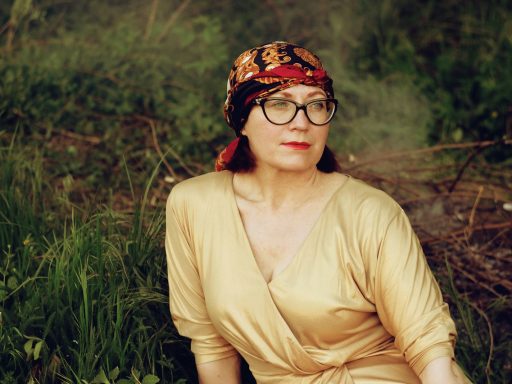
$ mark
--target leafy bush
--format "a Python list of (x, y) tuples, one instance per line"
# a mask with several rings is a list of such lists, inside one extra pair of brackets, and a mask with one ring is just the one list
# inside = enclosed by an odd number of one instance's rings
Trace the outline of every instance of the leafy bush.
[[(218, 77), (218, 68), (225, 67), (227, 53), (222, 41), (219, 18), (204, 16), (178, 21), (164, 34), (165, 19), (154, 22), (153, 33), (145, 34), (136, 11), (120, 14), (113, 20), (103, 20), (103, 25), (81, 24), (74, 26), (72, 30), (64, 29), (40, 40), (22, 35), (14, 50), (0, 59), (0, 120), (3, 128), (13, 132), (16, 128), (28, 136), (50, 141), (44, 148), (51, 147), (51, 139), (70, 132), (78, 137), (95, 140), (99, 163), (104, 162), (104, 166), (94, 170), (89, 169), (85, 154), (75, 145), (58, 146), (53, 171), (56, 176), (70, 174), (85, 178), (94, 172), (105, 182), (115, 182), (111, 168), (122, 169), (121, 164), (113, 163), (112, 154), (121, 160), (123, 152), (130, 164), (140, 163), (145, 169), (151, 169), (158, 161), (153, 148), (149, 151), (134, 152), (131, 143), (142, 143), (151, 148), (151, 131), (148, 121), (154, 121), (164, 152), (169, 146), (180, 160), (169, 160), (180, 170), (184, 162), (197, 164), (209, 161), (220, 148), (220, 142), (224, 140), (225, 128), (220, 111), (222, 97), (220, 93), (212, 94), (210, 89), (224, 89), (224, 73)], [(54, 15), (31, 31), (35, 37), (40, 35), (58, 16)], [(206, 58), (203, 52), (216, 52)], [(51, 155), (56, 151), (51, 149), (43, 155)], [(50, 6), (47, 13), (58, 12)], [(76, 17), (78, 5), (70, 17)], [(113, 6), (106, 14), (116, 12)]]
[[(428, 100), (428, 111), (422, 112), (422, 107), (410, 102), (395, 99), (392, 86), (388, 95), (406, 107), (410, 106), (417, 110), (427, 128), (431, 143), (452, 141), (499, 140), (505, 135), (505, 119), (512, 105), (509, 91), (512, 86), (512, 73), (509, 69), (512, 64), (512, 26), (510, 19), (512, 8), (510, 2), (499, 1), (463, 3), (456, 1), (441, 2), (433, 1), (421, 2), (383, 1), (373, 5), (368, 2), (360, 2), (354, 13), (359, 20), (364, 19), (364, 29), (356, 28), (357, 37), (352, 40), (346, 37), (342, 40), (351, 45), (350, 66), (359, 75), (372, 74), (386, 83), (412, 85), (422, 100)], [(489, 157), (495, 160), (503, 160), (510, 154), (510, 150), (502, 147)], [(334, 31), (341, 31), (334, 24), (340, 20), (333, 16), (330, 21)], [(353, 31), (349, 37), (355, 36)]]

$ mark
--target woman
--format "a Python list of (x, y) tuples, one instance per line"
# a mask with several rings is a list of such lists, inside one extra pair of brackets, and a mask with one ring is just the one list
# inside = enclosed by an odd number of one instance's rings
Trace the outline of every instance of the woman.
[(384, 193), (339, 172), (339, 166), (326, 144), (330, 123), (337, 106), (331, 82), (318, 57), (301, 47), (285, 42), (274, 42), (243, 52), (235, 62), (229, 77), (225, 117), (238, 136), (218, 158), (216, 172), (186, 180), (173, 188), (167, 203), (166, 245), (172, 318), (179, 332), (191, 339), (200, 383), (240, 383), (240, 355), (245, 359), (258, 383), (463, 383), (467, 381), (453, 360), (453, 345), (456, 334), (454, 324), (406, 216), (398, 205)]

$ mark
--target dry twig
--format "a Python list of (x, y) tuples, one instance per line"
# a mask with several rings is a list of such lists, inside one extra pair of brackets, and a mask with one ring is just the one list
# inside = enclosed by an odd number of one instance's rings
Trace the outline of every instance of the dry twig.
[(477, 305), (472, 302), (469, 302), (469, 305), (477, 311), (480, 316), (484, 319), (486, 323), (488, 328), (489, 338), (489, 352), (486, 366), (485, 371), (487, 379), (490, 384), (491, 364), (494, 348), (494, 339), (493, 330), (491, 322), (489, 318), (484, 311), (480, 309)]
[(449, 149), (462, 149), (479, 147), (477, 148), (485, 148), (501, 144), (512, 145), (512, 139), (504, 139), (506, 140), (492, 141), (486, 141), (452, 144), (443, 144), (425, 148), (391, 153), (383, 156), (358, 163), (344, 169), (348, 171), (374, 164), (379, 164), (386, 161), (401, 159), (408, 157), (434, 153)]
[(165, 25), (164, 26), (156, 41), (159, 42), (163, 39), (172, 27), (178, 18), (190, 3), (190, 0), (184, 0), (180, 5), (172, 14)]
[(100, 138), (96, 136), (89, 136), (80, 134), (75, 132), (63, 130), (64, 129), (61, 129), (57, 131), (60, 135), (77, 140), (87, 142), (91, 144), (97, 145), (101, 142), (101, 138)]
[(467, 240), (469, 241), (473, 232), (473, 228), (476, 211), (477, 208), (484, 190), (484, 186), (480, 186), (477, 197), (476, 198), (472, 208), (471, 211), (468, 222), (468, 226), (466, 227), (467, 231), (466, 232)]
[(159, 144), (154, 121), (151, 119), (147, 119), (147, 121), (151, 129), (152, 134), (152, 138), (155, 149), (169, 172), (174, 180), (179, 180), (182, 178), (178, 178), (177, 174), (165, 158), (165, 157), (161, 149)]
[(145, 30), (144, 36), (144, 40), (147, 41), (151, 33), (153, 25), (155, 20), (158, 7), (159, 0), (152, 0), (152, 2), (148, 19)]
[(479, 146), (468, 156), (466, 160), (462, 166), (459, 170), (455, 179), (448, 189), (449, 193), (453, 192), (453, 191), (460, 180), (461, 179), (464, 172), (474, 158), (482, 151), (484, 147)]

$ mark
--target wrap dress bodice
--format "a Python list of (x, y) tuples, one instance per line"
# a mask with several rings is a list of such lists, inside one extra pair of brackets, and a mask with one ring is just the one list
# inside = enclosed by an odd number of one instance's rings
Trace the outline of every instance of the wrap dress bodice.
[(288, 266), (267, 283), (263, 277), (254, 258), (236, 203), (232, 182), (233, 174), (227, 170), (189, 179), (175, 186), (168, 200), (166, 216), (166, 247), (172, 319), (181, 335), (190, 337), (197, 364), (224, 358), (240, 353), (247, 362), (258, 383), (419, 383), (417, 376), (429, 361), (442, 356), (453, 356), (453, 345), (456, 334), (454, 325), (437, 284), (427, 264), (419, 243), (402, 209), (387, 194), (350, 177), (332, 196), (306, 239)]

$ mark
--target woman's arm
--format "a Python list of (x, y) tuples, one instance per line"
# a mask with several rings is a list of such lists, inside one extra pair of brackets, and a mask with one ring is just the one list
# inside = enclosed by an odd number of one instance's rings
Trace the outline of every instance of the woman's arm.
[[(453, 347), (456, 335), (455, 325), (450, 315), (447, 305), (444, 301), (438, 285), (428, 265), (420, 244), (404, 212), (400, 210), (388, 224), (384, 235), (380, 235), (377, 264), (375, 276), (375, 299), (377, 311), (380, 319), (385, 328), (395, 337), (395, 345), (401, 350), (410, 366), (418, 376), (423, 372), (428, 364), (441, 357), (453, 358)], [(424, 383), (432, 383), (427, 376)]]
[(240, 371), (240, 360), (238, 354), (230, 357), (205, 363), (196, 364), (200, 384), (241, 384)]
[(449, 357), (439, 357), (427, 364), (420, 375), (421, 384), (436, 384), (440, 383), (447, 384), (464, 384), (468, 381), (464, 378), (460, 369), (454, 361)]

